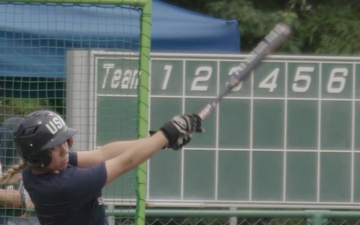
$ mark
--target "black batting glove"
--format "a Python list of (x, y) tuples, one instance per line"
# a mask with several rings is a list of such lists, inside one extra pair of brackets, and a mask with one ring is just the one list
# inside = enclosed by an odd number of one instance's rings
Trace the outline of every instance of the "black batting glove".
[(187, 114), (175, 116), (171, 121), (174, 125), (176, 125), (179, 131), (180, 132), (185, 135), (189, 135), (194, 132), (202, 133), (204, 130), (202, 127), (202, 120), (198, 114), (192, 113), (194, 114)]
[(171, 148), (175, 150), (183, 149), (181, 148), (190, 142), (192, 138), (192, 132), (196, 132), (200, 133), (204, 131), (202, 127), (202, 119), (196, 114), (186, 114), (182, 115), (175, 116), (171, 121), (165, 123), (160, 129), (168, 140), (168, 144), (167, 148)]

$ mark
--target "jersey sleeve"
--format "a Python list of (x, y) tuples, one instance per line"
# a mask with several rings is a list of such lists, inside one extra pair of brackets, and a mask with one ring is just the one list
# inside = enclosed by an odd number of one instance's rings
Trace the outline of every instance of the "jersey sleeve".
[(70, 152), (69, 153), (69, 164), (73, 166), (77, 166), (77, 153), (72, 151)]

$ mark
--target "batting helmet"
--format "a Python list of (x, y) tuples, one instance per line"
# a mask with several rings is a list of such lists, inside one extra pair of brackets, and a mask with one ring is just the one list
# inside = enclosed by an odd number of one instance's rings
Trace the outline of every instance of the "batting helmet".
[(48, 150), (61, 144), (70, 139), (78, 131), (68, 127), (62, 118), (57, 113), (47, 110), (40, 110), (31, 113), (24, 117), (19, 123), (14, 134), (14, 141), (17, 151), (30, 167), (47, 167), (51, 161), (51, 155)]

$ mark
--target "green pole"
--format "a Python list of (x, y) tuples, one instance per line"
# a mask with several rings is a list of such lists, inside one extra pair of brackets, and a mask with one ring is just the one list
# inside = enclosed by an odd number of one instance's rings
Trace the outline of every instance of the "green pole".
[[(148, 119), (149, 103), (148, 105), (149, 97), (149, 78), (150, 74), (149, 70), (150, 66), (151, 34), (151, 18), (152, 4), (151, 0), (150, 0), (144, 5), (141, 17), (141, 32), (142, 32), (140, 40), (141, 44), (140, 54), (140, 64), (139, 85), (138, 89), (139, 97), (138, 105), (139, 117), (138, 123), (139, 133), (139, 137), (142, 138), (147, 137), (148, 133)], [(135, 222), (136, 225), (145, 225), (146, 192), (147, 170), (147, 164), (146, 162), (137, 167), (137, 200)]]

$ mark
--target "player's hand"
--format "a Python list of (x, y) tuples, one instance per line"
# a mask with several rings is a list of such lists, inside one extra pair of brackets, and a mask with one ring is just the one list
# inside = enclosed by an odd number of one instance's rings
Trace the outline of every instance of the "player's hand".
[(191, 141), (193, 132), (200, 132), (200, 133), (204, 131), (202, 127), (202, 119), (196, 114), (185, 114), (176, 116), (170, 121), (164, 124), (160, 129), (164, 134), (168, 140), (168, 144), (167, 148), (171, 148), (175, 150), (181, 149), (185, 145)]

